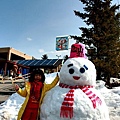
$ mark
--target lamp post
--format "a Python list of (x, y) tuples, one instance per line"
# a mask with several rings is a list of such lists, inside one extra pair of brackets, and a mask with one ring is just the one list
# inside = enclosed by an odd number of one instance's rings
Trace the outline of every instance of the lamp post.
[(56, 55), (58, 58), (58, 60), (60, 56), (61, 58), (61, 55)]

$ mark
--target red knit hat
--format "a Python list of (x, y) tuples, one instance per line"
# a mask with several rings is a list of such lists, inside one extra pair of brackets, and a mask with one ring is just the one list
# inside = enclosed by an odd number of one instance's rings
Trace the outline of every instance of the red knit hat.
[(70, 58), (74, 58), (81, 57), (86, 59), (87, 58), (85, 54), (85, 45), (80, 43), (74, 43), (76, 44), (72, 44), (71, 47)]

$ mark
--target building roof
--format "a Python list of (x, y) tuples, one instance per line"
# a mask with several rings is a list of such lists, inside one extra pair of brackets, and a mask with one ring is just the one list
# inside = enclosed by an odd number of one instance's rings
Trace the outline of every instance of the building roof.
[(33, 60), (18, 60), (17, 63), (18, 64), (30, 67), (42, 67), (40, 68), (45, 67), (56, 67), (62, 63), (62, 59), (35, 59)]
[(28, 60), (29, 59), (33, 59), (33, 56), (30, 56), (26, 54), (11, 47), (2, 47), (4, 48), (0, 48), (0, 60), (19, 60), (17, 59), (21, 60), (24, 59)]

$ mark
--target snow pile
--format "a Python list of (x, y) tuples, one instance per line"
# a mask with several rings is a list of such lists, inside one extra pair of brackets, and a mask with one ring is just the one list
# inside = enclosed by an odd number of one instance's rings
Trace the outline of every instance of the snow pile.
[[(100, 80), (101, 81), (97, 82), (97, 86), (96, 87), (100, 92), (103, 96), (108, 107), (110, 114), (110, 120), (120, 120), (120, 106), (119, 108), (120, 104), (120, 87), (117, 87), (112, 89), (108, 89), (104, 86), (104, 82)], [(0, 104), (0, 120), (15, 120), (17, 119), (17, 115), (22, 103), (23, 103), (24, 99), (25, 98), (21, 97), (16, 93), (15, 93), (11, 95), (4, 103)], [(46, 81), (51, 81), (55, 78), (56, 74), (57, 73), (54, 73), (46, 75)]]

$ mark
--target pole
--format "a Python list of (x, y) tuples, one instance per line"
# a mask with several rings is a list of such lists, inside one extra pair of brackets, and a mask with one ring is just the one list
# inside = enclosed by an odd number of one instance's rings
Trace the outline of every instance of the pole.
[(61, 55), (56, 55), (58, 58), (58, 60), (60, 56), (61, 58)]

